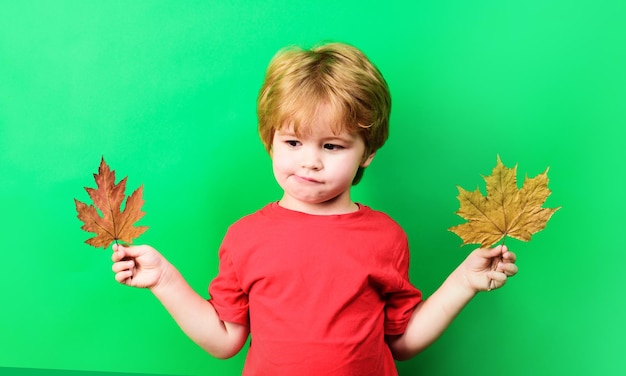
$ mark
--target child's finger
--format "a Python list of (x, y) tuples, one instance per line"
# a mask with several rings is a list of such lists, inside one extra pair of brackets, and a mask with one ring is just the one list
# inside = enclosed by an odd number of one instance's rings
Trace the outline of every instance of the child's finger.
[(518, 270), (518, 266), (513, 263), (500, 263), (502, 264), (499, 268), (505, 275), (510, 276), (517, 274)]
[(505, 273), (493, 271), (488, 273), (488, 279), (494, 283), (490, 285), (490, 289), (498, 288), (503, 286), (506, 283), (507, 277)]
[(113, 272), (118, 273), (127, 270), (131, 270), (135, 267), (135, 263), (134, 260), (130, 260), (126, 261), (122, 261), (116, 262), (112, 265), (112, 268)]
[(505, 262), (515, 263), (517, 258), (515, 253), (513, 252), (507, 251), (503, 253), (502, 257)]
[(131, 270), (126, 270), (124, 271), (123, 271), (116, 273), (115, 278), (119, 283), (127, 284), (131, 279), (133, 274)]
[(117, 262), (122, 260), (126, 255), (124, 251), (125, 250), (119, 250), (119, 247), (118, 250), (113, 252), (111, 258), (113, 262)]

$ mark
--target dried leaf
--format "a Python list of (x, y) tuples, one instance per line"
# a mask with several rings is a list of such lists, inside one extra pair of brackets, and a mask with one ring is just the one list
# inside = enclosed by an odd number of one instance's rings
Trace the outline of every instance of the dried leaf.
[(97, 188), (84, 188), (95, 205), (88, 205), (75, 199), (76, 209), (78, 213), (78, 218), (85, 223), (80, 229), (97, 234), (85, 242), (91, 246), (107, 248), (112, 242), (122, 241), (128, 243), (146, 231), (148, 227), (144, 226), (135, 227), (134, 223), (141, 219), (145, 213), (140, 210), (144, 202), (142, 198), (143, 186), (135, 190), (126, 200), (124, 211), (120, 209), (125, 197), (126, 177), (115, 185), (115, 174), (102, 158), (98, 171), (94, 176)]
[(506, 236), (512, 237), (524, 241), (529, 241), (533, 234), (545, 228), (547, 222), (560, 207), (554, 208), (541, 208), (552, 191), (547, 187), (548, 181), (547, 173), (549, 169), (533, 178), (526, 178), (521, 189), (518, 190), (516, 179), (517, 166), (510, 168), (504, 167), (498, 155), (497, 162), (490, 176), (484, 177), (486, 184), (487, 196), (483, 196), (479, 190), (469, 191), (459, 187), (458, 199), (460, 203), (460, 207), (456, 214), (469, 221), (448, 229), (461, 237), (463, 241), (462, 245), (474, 243), (479, 244), (483, 247), (492, 246)]

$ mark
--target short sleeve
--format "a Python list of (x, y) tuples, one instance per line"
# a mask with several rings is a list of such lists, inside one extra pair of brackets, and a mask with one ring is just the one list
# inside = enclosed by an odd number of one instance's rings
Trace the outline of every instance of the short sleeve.
[(210, 284), (209, 289), (209, 293), (211, 297), (209, 301), (217, 311), (219, 318), (223, 321), (235, 323), (243, 325), (249, 325), (248, 295), (242, 289), (233, 263), (231, 254), (228, 249), (226, 238), (220, 249), (219, 256), (219, 271), (217, 276)]
[(404, 333), (415, 307), (422, 301), (422, 293), (410, 283), (408, 271), (409, 267), (409, 254), (408, 243), (405, 238), (402, 242), (395, 264), (395, 269), (392, 273), (391, 281), (386, 292), (385, 309), (385, 325), (384, 329), (386, 335), (399, 335)]

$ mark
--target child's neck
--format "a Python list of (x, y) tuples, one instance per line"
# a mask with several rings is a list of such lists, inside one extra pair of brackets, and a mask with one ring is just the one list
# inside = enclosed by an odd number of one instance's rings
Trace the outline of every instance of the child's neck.
[(297, 211), (313, 215), (333, 215), (346, 214), (358, 211), (359, 210), (359, 206), (348, 198), (348, 200), (331, 200), (319, 203), (309, 203), (296, 200), (285, 194), (282, 199), (278, 203), (280, 206), (290, 210)]

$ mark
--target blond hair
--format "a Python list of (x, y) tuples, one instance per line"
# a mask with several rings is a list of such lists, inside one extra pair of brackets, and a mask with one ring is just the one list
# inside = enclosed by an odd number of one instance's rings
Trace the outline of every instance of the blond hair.
[[(323, 104), (329, 105), (335, 117), (333, 132), (356, 132), (364, 139), (365, 147), (364, 161), (384, 144), (388, 136), (388, 131), (391, 102), (388, 86), (381, 73), (359, 49), (343, 43), (328, 43), (306, 50), (299, 47), (290, 47), (280, 50), (272, 59), (267, 69), (265, 79), (260, 91), (257, 102), (257, 112), (259, 133), (266, 150), (270, 151), (275, 131), (287, 125), (292, 126), (296, 134), (308, 128), (319, 106)], [(352, 183), (357, 185), (364, 171), (360, 167)]]

